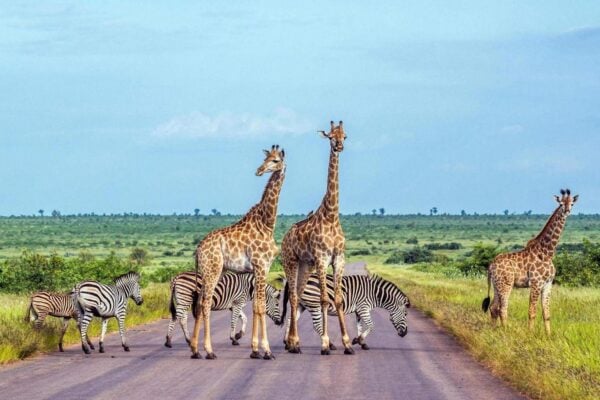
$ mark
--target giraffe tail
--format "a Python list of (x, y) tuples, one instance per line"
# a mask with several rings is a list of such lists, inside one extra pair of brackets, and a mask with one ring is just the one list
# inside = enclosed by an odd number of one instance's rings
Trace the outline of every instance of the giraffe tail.
[(491, 299), (490, 298), (491, 279), (491, 275), (488, 268), (487, 276), (488, 290), (488, 296), (483, 300), (482, 305), (482, 310), (484, 313), (488, 311), (490, 304)]
[(284, 297), (283, 302), (281, 315), (281, 319), (280, 320), (282, 325), (284, 323), (287, 311), (287, 305), (289, 298), (289, 282), (286, 281), (284, 291)]

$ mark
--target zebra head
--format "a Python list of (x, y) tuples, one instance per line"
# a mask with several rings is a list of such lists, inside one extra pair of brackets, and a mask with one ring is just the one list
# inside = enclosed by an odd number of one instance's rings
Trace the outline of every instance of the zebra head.
[(266, 288), (266, 312), (269, 317), (273, 320), (276, 325), (282, 325), (281, 314), (279, 306), (280, 296), (281, 292), (276, 289), (267, 283)]
[(404, 337), (407, 333), (408, 330), (407, 325), (407, 306), (403, 304), (394, 311), (390, 313), (390, 320), (394, 326), (397, 331), (399, 336)]
[(369, 277), (373, 285), (378, 287), (377, 296), (379, 305), (386, 309), (390, 314), (390, 320), (397, 331), (399, 336), (404, 337), (407, 333), (407, 308), (410, 308), (410, 301), (406, 295), (393, 283), (378, 276)]
[(137, 306), (142, 305), (143, 300), (139, 283), (140, 275), (135, 272), (129, 272), (123, 275), (122, 275), (115, 279), (115, 285), (120, 288), (125, 292), (128, 297), (132, 298)]

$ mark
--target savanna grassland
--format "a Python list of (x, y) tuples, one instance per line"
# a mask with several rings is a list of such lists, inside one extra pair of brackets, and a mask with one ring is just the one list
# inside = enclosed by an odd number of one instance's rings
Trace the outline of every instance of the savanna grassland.
[[(347, 261), (367, 260), (370, 270), (396, 282), (411, 298), (412, 303), (441, 324), (460, 340), (471, 353), (494, 371), (534, 398), (600, 398), (600, 311), (600, 215), (572, 215), (568, 220), (555, 261), (558, 273), (551, 303), (553, 336), (546, 339), (539, 321), (533, 335), (526, 330), (528, 290), (514, 290), (509, 310), (510, 326), (505, 329), (492, 329), (488, 314), (481, 313), (481, 302), (488, 292), (484, 272), (488, 262), (498, 252), (520, 248), (543, 228), (548, 215), (415, 215), (403, 216), (355, 215), (342, 217), (342, 225), (347, 237)], [(92, 274), (96, 279), (110, 281), (109, 277), (129, 268), (141, 270), (146, 286), (142, 291), (148, 300), (139, 308), (130, 303), (129, 325), (167, 316), (168, 279), (176, 272), (193, 268), (193, 252), (197, 242), (213, 229), (233, 223), (239, 216), (172, 215), (162, 216), (128, 214), (116, 216), (0, 217), (0, 363), (22, 358), (36, 351), (56, 348), (58, 322), (53, 321), (43, 331), (32, 333), (30, 326), (23, 322), (28, 292), (34, 289), (31, 279), (24, 283), (18, 281), (18, 273), (35, 273), (40, 264), (44, 267), (38, 289), (68, 289), (71, 280)], [(278, 244), (290, 225), (304, 216), (280, 216), (275, 230)], [(71, 326), (65, 342), (78, 342), (76, 330)], [(282, 272), (277, 260), (272, 269), (272, 277)]]

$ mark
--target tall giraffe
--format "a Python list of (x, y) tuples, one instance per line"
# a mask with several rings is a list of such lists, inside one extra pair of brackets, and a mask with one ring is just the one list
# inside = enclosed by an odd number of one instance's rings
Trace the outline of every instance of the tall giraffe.
[[(485, 313), (489, 307), (492, 319), (495, 323), (499, 315), (502, 325), (506, 324), (507, 320), (508, 300), (513, 287), (530, 287), (529, 312), (529, 328), (533, 329), (537, 310), (537, 303), (541, 293), (542, 303), (542, 312), (546, 334), (550, 335), (550, 311), (549, 306), (552, 283), (555, 275), (555, 268), (552, 261), (560, 236), (564, 228), (566, 220), (571, 212), (572, 206), (578, 199), (578, 195), (571, 197), (570, 189), (560, 191), (562, 197), (554, 196), (559, 205), (547, 222), (541, 232), (527, 243), (524, 249), (516, 252), (499, 254), (490, 265), (488, 271), (488, 297), (482, 302), (482, 308)], [(490, 307), (490, 285), (494, 286), (494, 299)]]
[(291, 323), (288, 335), (286, 339), (288, 350), (293, 353), (300, 353), (299, 340), (296, 316), (299, 297), (305, 289), (310, 273), (316, 269), (319, 278), (323, 327), (321, 354), (328, 355), (330, 351), (330, 343), (328, 334), (327, 311), (329, 301), (326, 286), (326, 275), (328, 266), (333, 266), (335, 293), (335, 304), (346, 354), (354, 354), (346, 328), (342, 303), (341, 279), (343, 274), (345, 262), (344, 254), (345, 240), (339, 217), (339, 182), (338, 178), (339, 160), (339, 153), (343, 151), (345, 136), (342, 120), (337, 127), (332, 120), (329, 133), (320, 130), (323, 137), (329, 139), (330, 145), (330, 152), (327, 185), (327, 191), (319, 208), (305, 219), (293, 225), (283, 238), (282, 247), (282, 256), (284, 269), (289, 285), (289, 294), (291, 313)]
[(272, 172), (259, 203), (253, 206), (243, 218), (233, 225), (212, 231), (198, 245), (195, 256), (197, 276), (201, 268), (203, 289), (198, 297), (198, 312), (190, 345), (193, 358), (201, 358), (198, 349), (198, 340), (200, 328), (204, 322), (204, 346), (207, 360), (216, 358), (212, 348), (210, 332), (210, 312), (213, 293), (223, 269), (241, 272), (254, 272), (256, 281), (253, 307), (252, 346), (251, 358), (260, 358), (258, 347), (260, 329), (264, 359), (274, 359), (267, 337), (266, 322), (266, 278), (272, 262), (279, 251), (274, 239), (274, 229), (276, 221), (278, 200), (285, 175), (285, 151), (275, 144), (270, 150), (264, 150), (266, 158), (256, 172), (257, 177), (267, 172)]

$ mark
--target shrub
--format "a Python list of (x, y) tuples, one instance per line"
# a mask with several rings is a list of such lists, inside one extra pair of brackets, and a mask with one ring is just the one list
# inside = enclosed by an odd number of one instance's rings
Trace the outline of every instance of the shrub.
[(477, 243), (469, 254), (467, 258), (457, 263), (457, 267), (466, 275), (485, 273), (489, 265), (499, 252), (497, 246), (492, 245), (488, 245), (481, 243)]
[(556, 268), (555, 282), (561, 284), (576, 286), (600, 286), (600, 243), (594, 243), (584, 240), (582, 244), (583, 251), (579, 253), (562, 252), (557, 255), (554, 260), (554, 264)]
[(462, 248), (462, 244), (455, 242), (450, 242), (448, 243), (431, 243), (425, 244), (425, 248), (429, 250), (457, 250)]
[(418, 243), (418, 238), (415, 236), (413, 236), (406, 240), (407, 245), (408, 244), (412, 244), (417, 245)]
[(356, 249), (349, 252), (350, 257), (351, 256), (354, 256), (371, 255), (372, 253), (370, 249), (366, 248), (361, 248), (363, 249)]
[(389, 256), (384, 263), (387, 264), (398, 264), (402, 262), (408, 264), (412, 264), (422, 262), (432, 262), (434, 259), (434, 254), (429, 250), (416, 246), (409, 250), (400, 252), (396, 251)]

